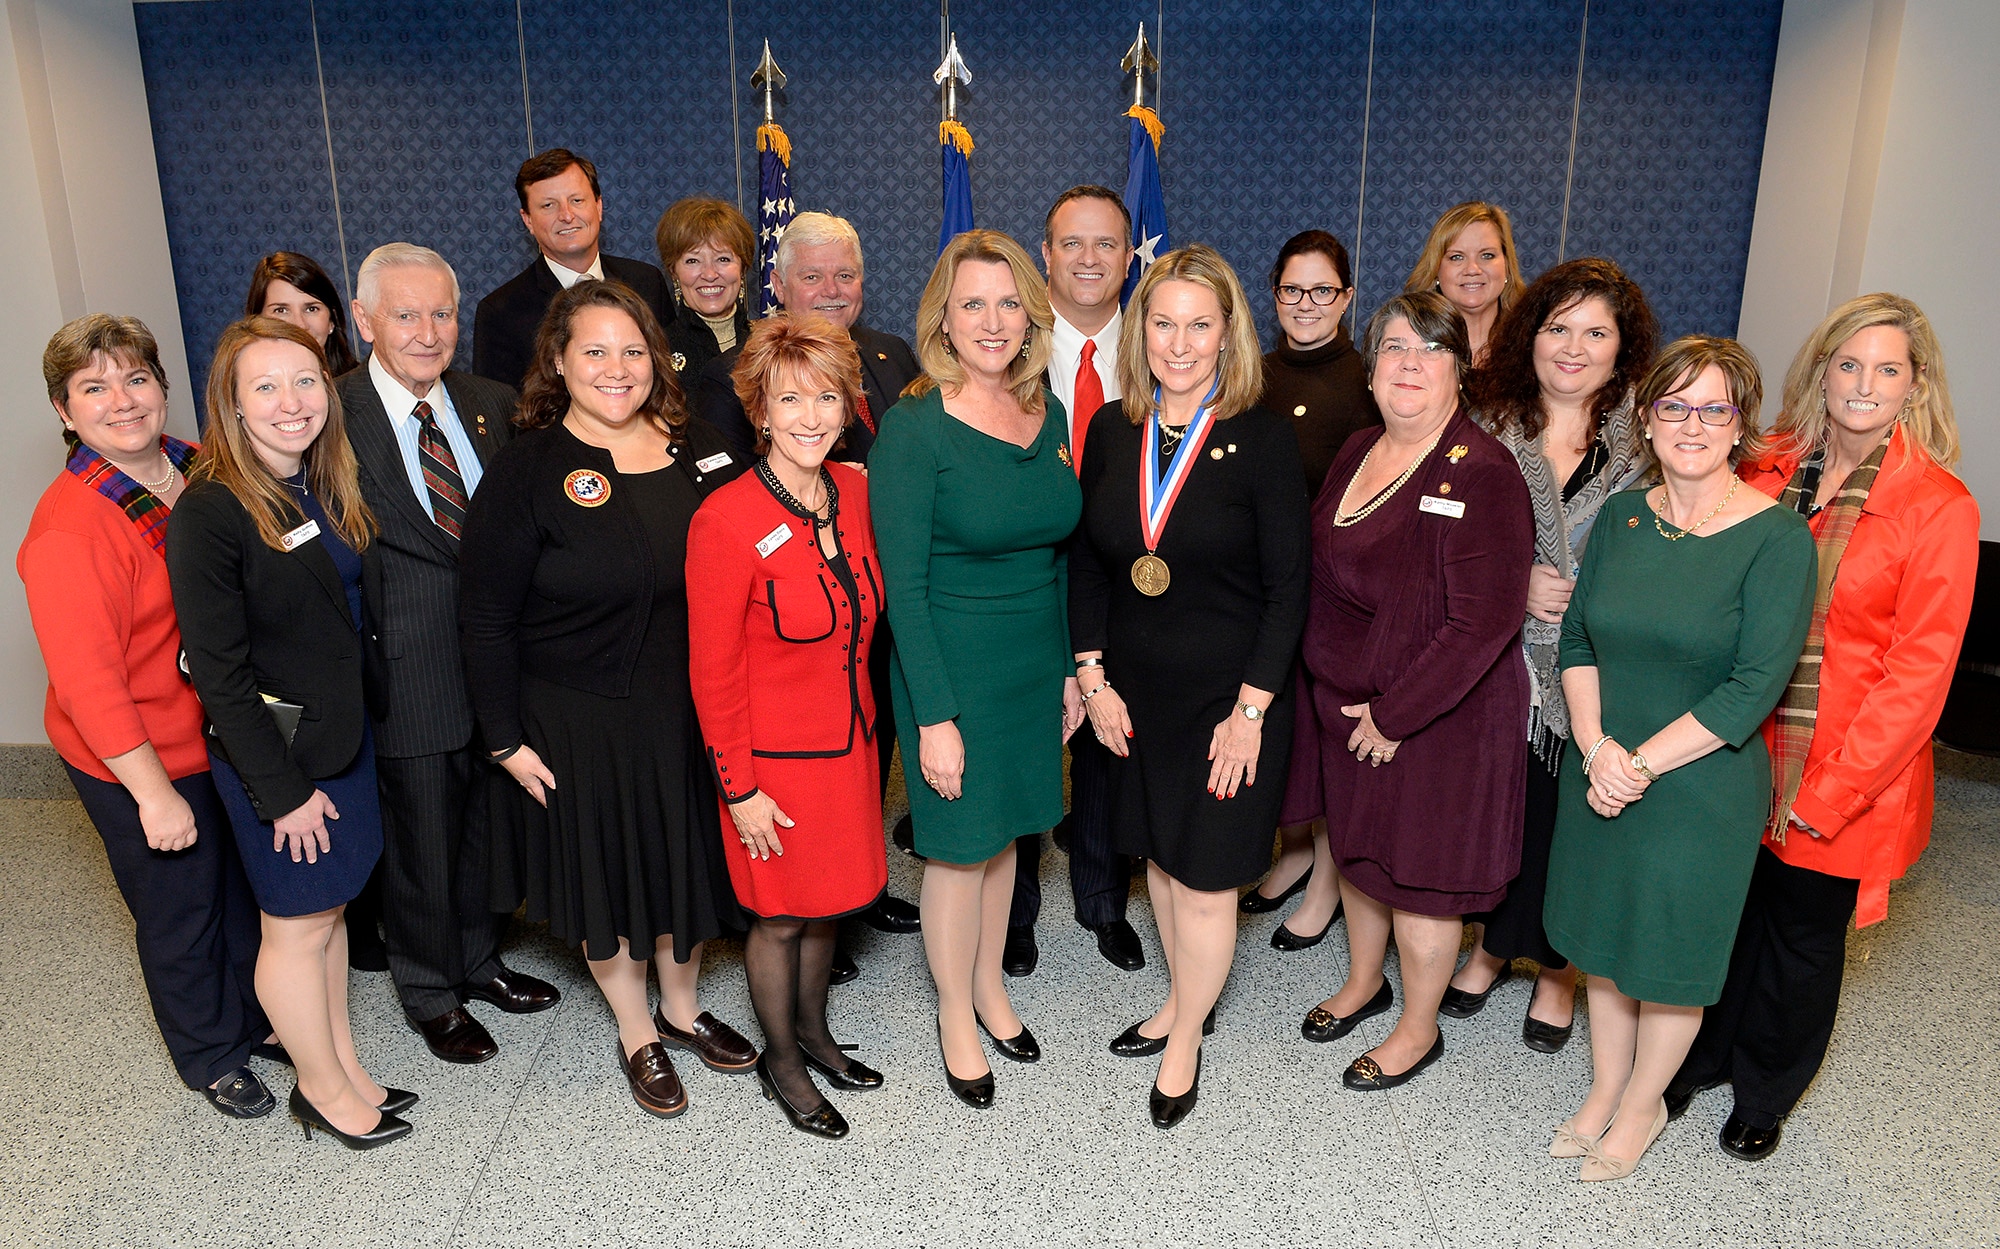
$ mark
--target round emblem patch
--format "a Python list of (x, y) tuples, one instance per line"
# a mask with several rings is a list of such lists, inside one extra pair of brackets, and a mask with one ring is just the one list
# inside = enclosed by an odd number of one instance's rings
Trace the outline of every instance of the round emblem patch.
[(600, 506), (607, 501), (611, 493), (611, 486), (608, 480), (595, 470), (579, 469), (569, 474), (564, 481), (565, 492), (572, 501), (582, 506), (592, 508)]

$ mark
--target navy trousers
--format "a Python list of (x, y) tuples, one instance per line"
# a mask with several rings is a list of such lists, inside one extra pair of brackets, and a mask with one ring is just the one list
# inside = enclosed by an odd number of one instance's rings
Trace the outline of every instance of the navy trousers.
[[(1108, 819), (1108, 750), (1094, 738), (1086, 721), (1069, 742), (1071, 799), (1069, 822), (1069, 863), (1077, 923), (1092, 928), (1125, 918), (1133, 867), (1132, 860), (1112, 849)], [(1042, 836), (1039, 832), (1016, 840), (1017, 870), (1009, 927), (1032, 927), (1039, 917), (1042, 899), (1039, 878)]]

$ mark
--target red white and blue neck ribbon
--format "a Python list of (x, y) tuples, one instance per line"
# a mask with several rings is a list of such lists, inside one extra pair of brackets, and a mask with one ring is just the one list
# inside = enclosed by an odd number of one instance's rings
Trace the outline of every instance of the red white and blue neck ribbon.
[(1173, 453), (1163, 475), (1158, 464), (1161, 415), (1160, 390), (1157, 384), (1145, 424), (1139, 466), (1140, 514), (1143, 541), (1149, 554), (1156, 551), (1166, 523), (1201, 451), (1207, 433), (1214, 423), (1213, 402), (1220, 385), (1220, 370), (1180, 443)]

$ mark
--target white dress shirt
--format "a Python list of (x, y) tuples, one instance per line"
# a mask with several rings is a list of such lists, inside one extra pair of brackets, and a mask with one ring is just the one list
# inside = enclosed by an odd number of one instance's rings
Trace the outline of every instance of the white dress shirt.
[(573, 270), (546, 256), (542, 258), (563, 289), (567, 290), (586, 278), (604, 280), (601, 250), (593, 259), (588, 269), (581, 272)]
[(1069, 432), (1074, 446), (1077, 414), (1074, 410), (1075, 382), (1085, 341), (1096, 343), (1092, 365), (1099, 378), (1107, 403), (1121, 398), (1116, 359), (1122, 323), (1122, 309), (1096, 334), (1087, 335), (1064, 319), (1060, 312), (1055, 313), (1049, 370), (1050, 388), (1069, 415)]
[(421, 399), (406, 389), (388, 373), (376, 355), (371, 353), (368, 366), (370, 377), (389, 417), (413, 492), (425, 513), (431, 513), (431, 499), (420, 468), (419, 447), (420, 424), (413, 411), (419, 402), (428, 402), (452, 452), (469, 501), (484, 473), (472, 443), (441, 380), (431, 386), (429, 395)]

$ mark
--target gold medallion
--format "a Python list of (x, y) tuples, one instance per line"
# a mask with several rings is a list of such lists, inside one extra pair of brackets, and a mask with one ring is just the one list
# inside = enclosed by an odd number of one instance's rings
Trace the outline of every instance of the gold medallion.
[(1167, 564), (1155, 555), (1149, 553), (1135, 561), (1131, 569), (1131, 578), (1134, 585), (1141, 593), (1151, 597), (1156, 597), (1164, 593), (1170, 585), (1171, 577)]

